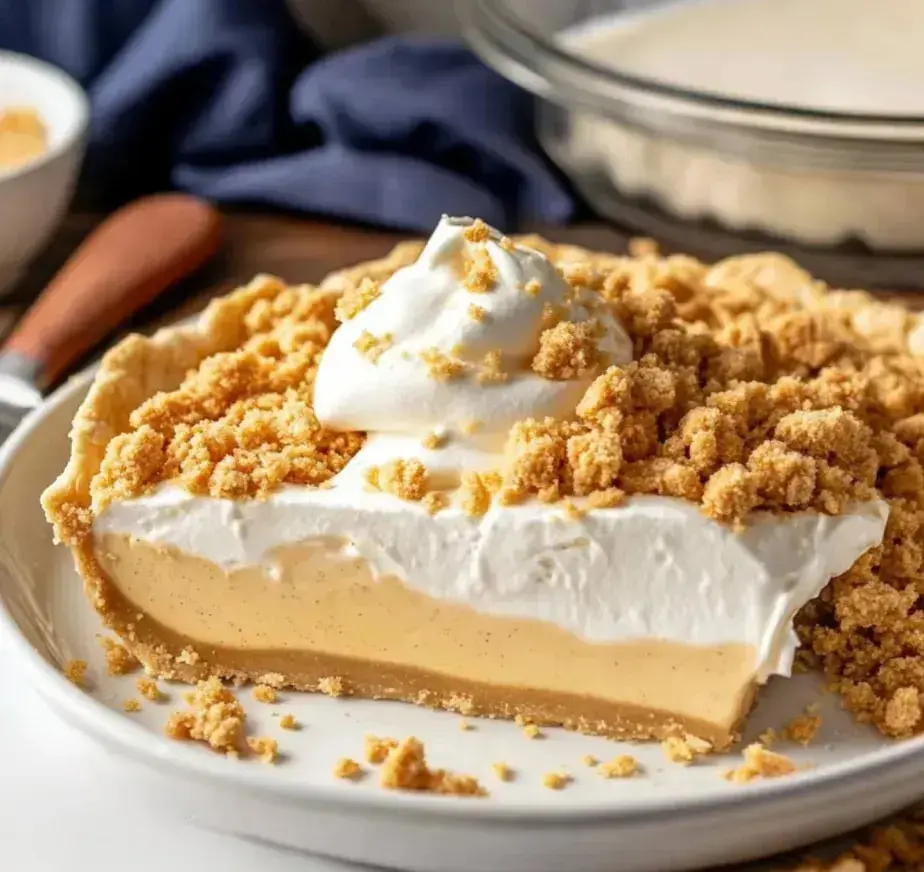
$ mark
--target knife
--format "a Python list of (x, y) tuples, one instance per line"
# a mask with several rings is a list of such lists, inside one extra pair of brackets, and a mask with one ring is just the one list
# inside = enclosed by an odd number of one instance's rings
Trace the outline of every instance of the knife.
[(184, 194), (160, 194), (138, 199), (109, 216), (85, 239), (35, 301), (0, 348), (0, 442), (6, 439), (25, 414), (40, 404), (46, 392), (63, 378), (69, 368), (127, 319), (156, 298), (164, 290), (202, 265), (219, 248), (219, 212), (206, 201)]

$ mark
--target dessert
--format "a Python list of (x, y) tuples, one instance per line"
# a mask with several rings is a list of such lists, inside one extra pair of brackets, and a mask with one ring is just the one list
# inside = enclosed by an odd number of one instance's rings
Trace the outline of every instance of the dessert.
[(824, 667), (850, 709), (894, 736), (922, 729), (918, 690), (924, 688), (918, 591), (921, 574), (924, 412), (920, 325), (914, 315), (858, 292), (829, 291), (782, 256), (757, 254), (708, 266), (686, 257), (599, 255), (534, 238), (512, 241), (475, 220), (444, 219), (426, 245), (401, 245), (388, 258), (331, 276), (319, 287), (291, 287), (265, 276), (212, 305), (197, 324), (125, 340), (108, 354), (74, 423), (72, 460), (42, 500), (59, 538), (70, 546), (95, 608), (154, 675), (194, 682), (210, 676), (327, 693), (391, 699), (629, 738), (673, 739), (699, 751), (731, 744), (759, 686), (773, 674), (789, 675), (801, 636), (803, 655)]

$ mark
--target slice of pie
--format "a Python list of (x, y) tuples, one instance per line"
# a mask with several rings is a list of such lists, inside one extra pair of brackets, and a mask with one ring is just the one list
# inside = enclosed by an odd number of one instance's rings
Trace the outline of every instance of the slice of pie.
[(721, 749), (732, 742), (758, 687), (774, 674), (789, 675), (801, 636), (802, 656), (823, 665), (849, 707), (894, 736), (923, 728), (918, 695), (924, 688), (924, 615), (919, 608), (924, 550), (924, 390), (918, 317), (858, 292), (830, 292), (781, 255), (753, 255), (708, 266), (686, 257), (620, 257), (502, 236), (479, 221), (444, 218), (426, 245), (403, 244), (386, 259), (330, 276), (320, 287), (290, 286), (267, 276), (211, 304), (196, 324), (125, 340), (106, 355), (73, 425), (71, 462), (42, 499), (58, 537), (71, 548), (91, 599), (104, 621), (155, 674), (191, 682), (209, 676), (408, 702), (638, 739), (690, 733)]

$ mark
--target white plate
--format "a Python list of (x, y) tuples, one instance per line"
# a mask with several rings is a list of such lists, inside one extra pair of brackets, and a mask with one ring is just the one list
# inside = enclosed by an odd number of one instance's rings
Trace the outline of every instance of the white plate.
[[(168, 808), (212, 828), (345, 859), (412, 870), (519, 872), (598, 872), (685, 869), (743, 860), (819, 840), (899, 809), (920, 797), (924, 774), (924, 738), (894, 744), (853, 723), (810, 675), (776, 683), (763, 694), (745, 740), (771, 726), (778, 728), (812, 701), (820, 702), (825, 725), (811, 747), (784, 749), (807, 768), (793, 776), (741, 786), (727, 783), (720, 775), (738, 756), (716, 757), (687, 769), (667, 762), (657, 745), (635, 746), (549, 729), (544, 739), (529, 741), (513, 723), (476, 720), (472, 731), (461, 731), (459, 716), (393, 703), (330, 699), (318, 695), (286, 693), (278, 706), (259, 705), (242, 690), (253, 734), (276, 736), (287, 759), (275, 768), (253, 761), (234, 761), (163, 737), (162, 727), (170, 710), (182, 707), (179, 687), (169, 688), (172, 700), (131, 715), (122, 712), (122, 702), (135, 695), (133, 678), (108, 678), (95, 636), (100, 629), (64, 548), (54, 548), (37, 498), (66, 460), (68, 427), (90, 377), (85, 374), (67, 385), (19, 428), (0, 453), (0, 622), (9, 624), (9, 646), (33, 685), (72, 724), (137, 765), (137, 787)], [(373, 773), (358, 783), (338, 781), (330, 772), (340, 756), (360, 757), (366, 732), (399, 737), (415, 735), (425, 741), (431, 763), (477, 775), (492, 792), (488, 799), (446, 798), (381, 790)], [(633, 753), (645, 767), (643, 777), (605, 781), (580, 761), (587, 753), (604, 760), (620, 753)], [(72, 657), (90, 661), (91, 691), (83, 692), (65, 680), (54, 666)], [(564, 770), (576, 779), (563, 791), (543, 788), (543, 773)], [(502, 784), (492, 777), (491, 762), (504, 761), (517, 771), (516, 781)], [(297, 733), (278, 729), (273, 713), (292, 712), (305, 727)]]

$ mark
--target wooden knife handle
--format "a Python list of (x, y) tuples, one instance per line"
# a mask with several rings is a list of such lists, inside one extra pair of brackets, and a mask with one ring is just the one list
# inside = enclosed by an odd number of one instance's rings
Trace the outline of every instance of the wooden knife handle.
[(67, 261), (13, 331), (1, 350), (27, 359), (36, 375), (37, 387), (43, 389), (58, 380), (70, 366), (136, 311), (140, 310), (174, 282), (198, 268), (218, 249), (220, 214), (211, 204), (185, 194), (162, 194), (142, 198), (120, 209), (98, 226)]

